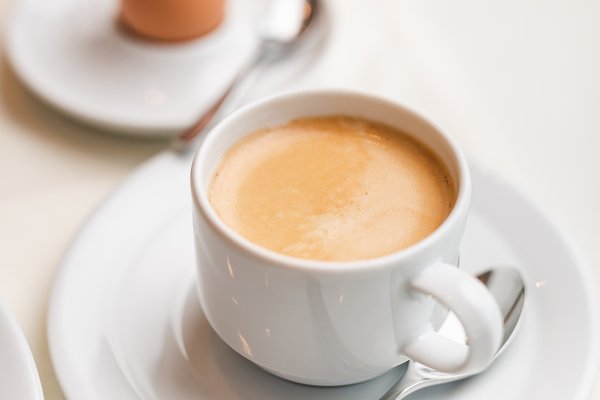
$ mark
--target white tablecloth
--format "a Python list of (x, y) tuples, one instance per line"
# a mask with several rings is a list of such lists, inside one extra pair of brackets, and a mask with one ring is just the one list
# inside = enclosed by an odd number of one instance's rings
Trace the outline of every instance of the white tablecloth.
[[(346, 87), (372, 92), (404, 103), (423, 113), (453, 134), (466, 151), (471, 162), (511, 181), (526, 192), (572, 237), (593, 269), (596, 282), (600, 285), (600, 76), (600, 1), (508, 0), (494, 2), (426, 0), (331, 0), (330, 7), (335, 20), (332, 33), (317, 62), (286, 87)], [(50, 289), (60, 258), (87, 215), (139, 163), (164, 148), (164, 143), (123, 138), (79, 124), (48, 108), (25, 90), (3, 58), (0, 64), (0, 292), (26, 333), (37, 363), (47, 399), (62, 399), (49, 357), (46, 336), (46, 310)], [(0, 1), (2, 27), (9, 18), (10, 1)], [(253, 97), (273, 90), (273, 85), (265, 84), (255, 89)], [(600, 379), (592, 397), (600, 400)]]

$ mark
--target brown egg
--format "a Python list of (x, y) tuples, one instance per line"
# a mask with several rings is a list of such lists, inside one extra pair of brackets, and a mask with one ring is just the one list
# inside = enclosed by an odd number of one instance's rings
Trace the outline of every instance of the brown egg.
[(121, 0), (121, 19), (124, 24), (135, 32), (143, 36), (154, 39), (176, 41), (197, 38), (211, 31), (219, 25), (223, 18), (225, 7), (225, 0)]

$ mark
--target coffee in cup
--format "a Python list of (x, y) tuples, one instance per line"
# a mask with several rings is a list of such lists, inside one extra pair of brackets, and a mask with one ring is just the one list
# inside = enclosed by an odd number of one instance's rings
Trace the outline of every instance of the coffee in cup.
[[(199, 299), (207, 320), (221, 339), (237, 352), (265, 370), (292, 381), (316, 385), (340, 385), (368, 380), (410, 359), (442, 372), (469, 373), (485, 368), (496, 353), (502, 337), (502, 318), (496, 301), (477, 278), (457, 268), (460, 245), (466, 223), (471, 191), (471, 180), (465, 157), (449, 136), (422, 117), (400, 105), (365, 94), (327, 90), (284, 93), (249, 105), (228, 116), (207, 134), (196, 155), (191, 176)], [(463, 326), (467, 344), (453, 342), (437, 332), (448, 310), (454, 313)]]
[(213, 177), (209, 194), (211, 205), (223, 221), (242, 236), (262, 247), (293, 257), (326, 261), (344, 261), (374, 258), (397, 252), (423, 239), (439, 227), (449, 214), (456, 199), (455, 185), (447, 168), (429, 148), (398, 129), (377, 122), (345, 115), (337, 115), (295, 119), (287, 123), (258, 130), (245, 137), (228, 151)]

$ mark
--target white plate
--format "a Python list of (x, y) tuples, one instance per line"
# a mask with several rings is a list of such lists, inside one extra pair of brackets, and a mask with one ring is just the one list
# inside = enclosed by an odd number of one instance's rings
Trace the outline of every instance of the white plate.
[[(401, 367), (365, 384), (334, 388), (316, 388), (290, 383), (263, 372), (225, 346), (209, 328), (200, 310), (194, 290), (194, 262), (188, 182), (189, 162), (164, 152), (139, 168), (89, 219), (67, 253), (54, 286), (49, 313), (49, 342), (53, 362), (64, 392), (72, 399), (220, 399), (330, 399), (361, 400), (378, 398), (402, 371)], [(430, 389), (413, 395), (414, 399), (506, 400), (583, 400), (589, 396), (600, 358), (598, 304), (589, 285), (588, 271), (558, 231), (534, 205), (512, 187), (474, 169), (473, 174), (473, 204), (461, 255), (461, 265), (474, 272), (491, 264), (510, 264), (520, 267), (526, 278), (529, 291), (528, 314), (514, 343), (487, 373), (463, 382)]]
[(256, 44), (255, 21), (264, 8), (265, 0), (230, 0), (225, 20), (218, 29), (199, 39), (176, 44), (154, 43), (134, 38), (121, 32), (117, 27), (118, 0), (25, 0), (18, 4), (8, 26), (7, 37), (7, 53), (16, 72), (27, 86), (48, 103), (73, 116), (91, 124), (129, 134), (152, 136), (167, 136), (190, 126), (217, 97), (248, 57)]
[(0, 399), (37, 400), (43, 400), (43, 394), (39, 378), (34, 360), (25, 337), (16, 321), (11, 316), (5, 306), (0, 301)]

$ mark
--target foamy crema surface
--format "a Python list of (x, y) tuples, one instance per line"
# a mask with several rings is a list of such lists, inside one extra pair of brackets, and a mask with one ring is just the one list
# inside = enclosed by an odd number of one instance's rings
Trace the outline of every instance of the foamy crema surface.
[(368, 259), (396, 252), (418, 242), (436, 229), (450, 213), (456, 198), (456, 189), (444, 165), (425, 147), (396, 129), (366, 120), (342, 116), (297, 119), (285, 125), (261, 130), (250, 134), (235, 145), (226, 153), (211, 183), (209, 194), (210, 203), (224, 222), (244, 237), (261, 246), (291, 256), (316, 260), (337, 261)]

